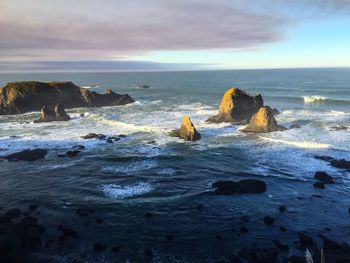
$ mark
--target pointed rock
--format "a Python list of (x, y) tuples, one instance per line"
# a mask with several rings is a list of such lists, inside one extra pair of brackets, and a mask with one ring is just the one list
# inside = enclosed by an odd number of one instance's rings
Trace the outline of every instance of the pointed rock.
[(178, 137), (183, 139), (191, 141), (198, 140), (201, 138), (200, 133), (198, 133), (198, 132), (191, 121), (191, 120), (189, 116), (185, 116), (183, 119), (180, 129), (173, 130), (170, 134), (170, 135), (174, 137)]
[(70, 116), (65, 112), (64, 107), (62, 104), (59, 103), (55, 106), (43, 106), (41, 110), (41, 114), (39, 118), (40, 119), (33, 121), (36, 123), (46, 122), (59, 121), (66, 121), (70, 120)]
[(250, 121), (250, 122), (246, 127), (242, 129), (242, 131), (247, 132), (255, 132), (264, 133), (276, 131), (286, 130), (287, 129), (282, 126), (278, 125), (271, 108), (267, 106), (265, 106), (260, 108), (258, 112), (254, 114)]
[(228, 122), (235, 122), (248, 121), (254, 113), (256, 113), (259, 109), (259, 108), (263, 106), (263, 99), (261, 95), (253, 96), (249, 95), (248, 93), (237, 88), (230, 88), (224, 95), (221, 102), (218, 114), (209, 118), (207, 122), (215, 123)]

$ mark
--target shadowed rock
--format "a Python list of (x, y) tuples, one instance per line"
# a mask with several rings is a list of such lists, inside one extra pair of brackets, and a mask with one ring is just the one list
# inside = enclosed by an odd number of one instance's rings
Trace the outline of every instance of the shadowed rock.
[(325, 184), (330, 184), (334, 183), (334, 181), (333, 177), (332, 177), (326, 173), (325, 172), (317, 171), (314, 176), (314, 178), (320, 181)]
[(59, 103), (55, 106), (43, 106), (41, 110), (41, 114), (39, 118), (40, 119), (33, 121), (36, 123), (46, 122), (59, 121), (68, 121), (70, 120), (70, 116), (65, 112), (64, 107), (63, 105)]
[(246, 92), (236, 88), (230, 88), (224, 95), (221, 102), (218, 114), (209, 118), (207, 122), (215, 123), (228, 122), (233, 122), (231, 123), (237, 122), (248, 121), (254, 113), (256, 113), (259, 109), (259, 108), (263, 106), (263, 99), (261, 95), (256, 96), (252, 96), (247, 93)]
[(6, 156), (0, 157), (9, 161), (33, 161), (44, 158), (46, 155), (48, 151), (46, 149), (42, 149), (38, 148), (39, 149), (26, 150), (15, 153)]
[(246, 179), (238, 182), (230, 181), (219, 181), (212, 184), (212, 187), (215, 188), (214, 193), (222, 195), (242, 194), (243, 193), (262, 193), (266, 191), (266, 183), (262, 181), (253, 179)]
[(77, 86), (70, 82), (50, 82), (48, 83), (32, 81), (25, 81), (23, 82), (18, 82), (8, 83), (7, 85), (0, 89), (0, 115), (11, 114), (19, 114), (31, 111), (39, 111), (44, 106), (50, 106), (62, 103), (66, 108), (87, 107), (95, 107), (121, 105), (135, 102), (129, 95), (119, 95), (108, 89), (105, 94), (99, 94)]
[(333, 160), (331, 160), (330, 164), (334, 167), (344, 169), (350, 169), (350, 161), (348, 161), (344, 159), (337, 160), (335, 159)]
[(249, 124), (244, 128), (243, 127), (242, 131), (247, 132), (255, 132), (264, 133), (278, 131), (284, 130), (286, 129), (282, 126), (278, 125), (271, 108), (267, 106), (263, 107), (261, 107), (258, 112), (253, 115), (251, 119)]
[(178, 137), (183, 139), (191, 141), (198, 140), (202, 137), (200, 135), (198, 132), (191, 121), (190, 117), (189, 116), (185, 116), (183, 119), (180, 129), (173, 130), (170, 134), (170, 135), (174, 137)]

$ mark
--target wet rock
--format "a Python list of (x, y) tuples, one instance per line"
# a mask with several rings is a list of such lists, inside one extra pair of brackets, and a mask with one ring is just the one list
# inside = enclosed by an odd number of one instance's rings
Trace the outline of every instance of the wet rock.
[(344, 160), (346, 159), (342, 159), (338, 160), (334, 159), (332, 160), (331, 160), (330, 164), (334, 167), (344, 169), (350, 169), (350, 161)]
[(323, 189), (325, 189), (325, 184), (322, 182), (316, 182), (312, 185), (316, 188)]
[(330, 130), (333, 131), (344, 131), (348, 130), (348, 127), (346, 126), (334, 126), (330, 127)]
[(104, 245), (99, 243), (95, 243), (93, 247), (94, 251), (97, 252), (101, 252), (105, 250), (106, 250), (106, 246)]
[(312, 238), (303, 232), (298, 232), (299, 239), (299, 243), (301, 247), (310, 247), (314, 245), (314, 242)]
[(275, 119), (271, 108), (267, 106), (263, 107), (261, 107), (258, 111), (258, 112), (253, 115), (249, 123), (246, 127), (241, 130), (244, 132), (254, 132), (263, 133), (286, 130), (287, 129), (282, 126), (278, 125), (276, 120)]
[(140, 83), (137, 87), (141, 89), (146, 89), (150, 88), (149, 85), (141, 84)]
[(120, 134), (116, 137), (121, 138), (126, 138), (127, 136), (123, 134)]
[(259, 108), (263, 106), (263, 99), (261, 95), (255, 96), (250, 95), (246, 92), (237, 88), (230, 88), (224, 95), (221, 102), (218, 114), (209, 118), (206, 122), (215, 123), (229, 122), (233, 123), (238, 122), (245, 121), (249, 120), (252, 116), (254, 114), (259, 110)]
[(267, 225), (272, 226), (274, 224), (275, 220), (276, 219), (270, 216), (265, 216), (264, 219), (264, 223)]
[(48, 83), (32, 81), (24, 81), (22, 82), (18, 82), (8, 83), (7, 85), (0, 89), (0, 115), (7, 114), (19, 114), (31, 111), (39, 111), (43, 105), (48, 106), (63, 104), (66, 108), (89, 107), (96, 107), (122, 105), (135, 102), (128, 94), (122, 95), (117, 94), (110, 90), (107, 90), (105, 94), (99, 94), (77, 86), (70, 82), (50, 82)]
[(319, 156), (317, 155), (313, 157), (316, 159), (326, 161), (330, 162), (331, 161), (335, 159), (329, 156)]
[(279, 115), (280, 113), (280, 111), (278, 109), (274, 108), (273, 107), (272, 111), (274, 115)]
[(283, 251), (287, 251), (289, 250), (289, 246), (285, 244), (284, 244), (278, 240), (274, 240), (272, 241), (279, 250)]
[(21, 216), (22, 212), (20, 209), (16, 208), (11, 208), (13, 209), (9, 209), (4, 215), (6, 217), (11, 220), (14, 218)]
[(84, 136), (81, 137), (84, 139), (93, 139), (97, 138), (98, 134), (94, 133), (90, 133)]
[(64, 154), (59, 154), (56, 156), (61, 157), (74, 157), (78, 155), (81, 151), (77, 150), (72, 150), (68, 151)]
[(330, 184), (334, 183), (334, 181), (333, 177), (332, 177), (325, 172), (317, 171), (314, 176), (315, 179), (320, 181), (325, 184)]
[(282, 232), (286, 232), (287, 231), (286, 227), (282, 226), (280, 228), (281, 233)]
[(43, 106), (41, 109), (41, 113), (39, 119), (34, 121), (34, 123), (50, 122), (57, 121), (68, 121), (70, 120), (70, 116), (65, 112), (64, 107), (64, 106), (60, 103), (55, 106)]
[(110, 143), (109, 144), (113, 143), (113, 140), (111, 138), (107, 138), (106, 143)]
[(4, 156), (0, 158), (5, 159), (9, 161), (33, 161), (44, 158), (47, 154), (49, 152), (45, 149), (44, 149), (36, 148), (38, 149), (34, 149), (30, 150), (30, 149), (22, 151), (5, 156)]
[(192, 141), (199, 140), (201, 137), (191, 121), (190, 117), (189, 116), (185, 116), (182, 121), (182, 123), (180, 129), (173, 130), (170, 134), (170, 135), (174, 137), (178, 137), (187, 140)]
[(266, 183), (262, 181), (253, 179), (247, 179), (236, 182), (232, 181), (219, 181), (212, 184), (212, 187), (215, 188), (214, 191), (215, 194), (226, 195), (238, 194), (249, 193), (262, 193), (266, 191)]
[(70, 228), (66, 227), (62, 225), (60, 225), (59, 227), (58, 225), (58, 229), (61, 231), (61, 235), (59, 237), (59, 241), (63, 242), (64, 241), (68, 238), (71, 237), (77, 238), (78, 236), (77, 232)]
[(302, 127), (298, 124), (292, 124), (289, 129), (298, 129)]
[(28, 206), (28, 209), (33, 212), (34, 211), (38, 209), (38, 205), (34, 204), (32, 204)]

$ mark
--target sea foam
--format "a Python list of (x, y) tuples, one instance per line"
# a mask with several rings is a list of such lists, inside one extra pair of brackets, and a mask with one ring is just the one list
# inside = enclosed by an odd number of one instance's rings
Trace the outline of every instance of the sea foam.
[(145, 194), (151, 191), (152, 190), (152, 186), (148, 183), (143, 182), (139, 182), (139, 183), (131, 185), (127, 185), (123, 186), (115, 184), (110, 184), (102, 185), (102, 190), (105, 195), (109, 198), (114, 199), (123, 199), (131, 197)]
[(303, 96), (304, 102), (307, 103), (319, 103), (325, 100), (326, 100), (326, 98), (321, 96)]

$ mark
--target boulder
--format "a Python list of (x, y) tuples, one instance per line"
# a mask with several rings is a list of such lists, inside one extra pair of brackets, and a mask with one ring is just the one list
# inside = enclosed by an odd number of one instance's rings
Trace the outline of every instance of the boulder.
[(266, 183), (262, 181), (254, 179), (247, 179), (236, 182), (232, 181), (219, 181), (212, 184), (212, 187), (215, 188), (214, 192), (215, 194), (224, 195), (240, 194), (245, 193), (262, 193), (266, 191)]
[(30, 149), (22, 151), (5, 156), (4, 156), (0, 158), (5, 159), (9, 161), (33, 161), (44, 158), (46, 155), (48, 151), (46, 149), (42, 149), (39, 148), (35, 149), (30, 150)]
[(140, 84), (139, 83), (138, 88), (142, 89), (146, 89), (151, 87), (150, 86), (145, 84)]
[(258, 112), (253, 115), (251, 119), (249, 124), (244, 128), (243, 127), (242, 131), (247, 132), (259, 132), (263, 133), (270, 132), (285, 130), (286, 129), (282, 126), (278, 125), (271, 108), (267, 106), (265, 106), (260, 108)]
[(338, 168), (345, 169), (350, 169), (350, 161), (348, 161), (344, 159), (341, 159), (337, 160), (335, 159), (330, 161), (331, 166)]
[(173, 130), (170, 134), (170, 135), (174, 137), (178, 137), (183, 139), (191, 141), (198, 140), (201, 138), (200, 133), (198, 133), (198, 132), (191, 121), (190, 117), (189, 116), (185, 116), (182, 121), (182, 125), (181, 125), (180, 129)]
[(261, 95), (253, 96), (249, 95), (248, 93), (237, 88), (230, 88), (224, 95), (221, 102), (218, 114), (209, 118), (207, 122), (213, 123), (217, 123), (228, 122), (235, 123), (249, 120), (252, 116), (254, 114), (263, 106), (263, 99)]
[(77, 86), (71, 82), (50, 82), (24, 81), (22, 82), (12, 82), (0, 89), (0, 115), (13, 114), (19, 114), (31, 111), (39, 111), (44, 106), (51, 106), (59, 104), (63, 104), (66, 108), (87, 107), (96, 107), (122, 105), (135, 102), (128, 94), (123, 95), (117, 94), (110, 90), (107, 90), (105, 94), (100, 94)]
[(41, 110), (41, 114), (38, 120), (35, 120), (34, 123), (48, 122), (57, 121), (68, 121), (70, 120), (70, 116), (65, 112), (64, 107), (63, 105), (59, 103), (55, 106), (43, 106)]

